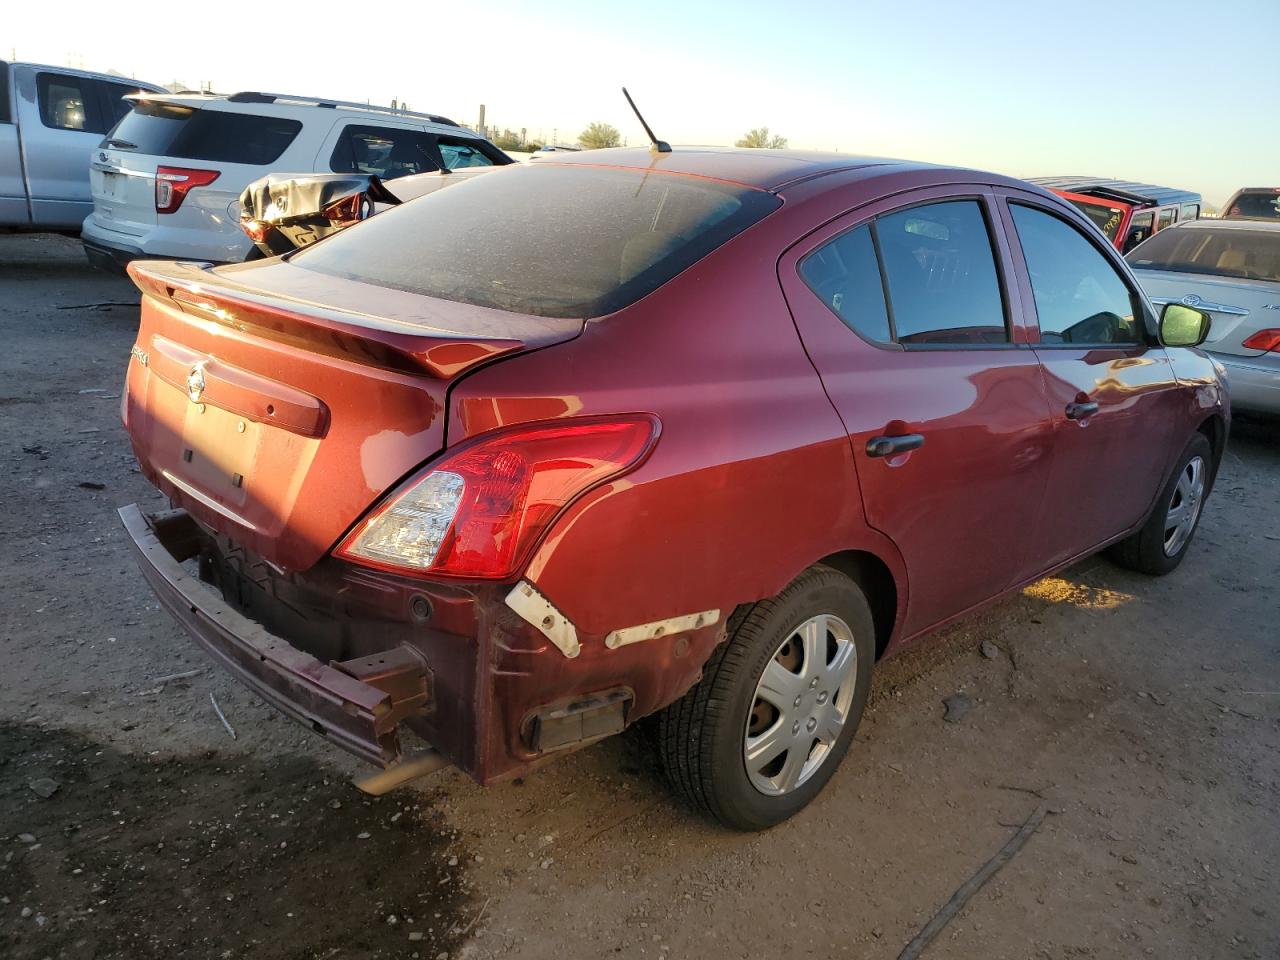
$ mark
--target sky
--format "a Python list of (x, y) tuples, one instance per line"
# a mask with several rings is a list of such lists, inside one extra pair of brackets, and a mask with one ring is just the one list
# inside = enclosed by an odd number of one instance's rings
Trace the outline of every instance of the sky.
[(829, 0), (610, 3), (599, 0), (489, 0), (472, 4), (276, 4), (221, 0), (171, 10), (60, 0), (56, 20), (34, 0), (7, 0), (0, 28), (0, 57), (118, 72), (159, 83), (209, 81), (219, 92), (252, 89), (386, 103), (394, 99), (475, 127), (481, 102), (490, 125), (571, 143), (590, 121), (612, 122), (632, 145), (646, 140), (619, 91), (626, 84), (658, 136), (675, 144), (730, 144), (751, 127), (767, 126), (797, 148), (899, 157), (981, 168), (1019, 176), (1080, 174), (1116, 177), (1200, 191), (1215, 206), (1241, 185), (1280, 185), (1280, 0), (1019, 3), (990, 0), (838, 2)]

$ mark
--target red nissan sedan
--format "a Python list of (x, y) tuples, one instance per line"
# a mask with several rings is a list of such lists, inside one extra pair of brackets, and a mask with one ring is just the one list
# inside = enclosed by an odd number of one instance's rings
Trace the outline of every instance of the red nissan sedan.
[[(448, 761), (487, 785), (657, 714), (663, 760), (678, 790), (726, 825), (757, 830), (790, 817), (822, 790), (854, 740), (876, 662), (938, 626), (1099, 549), (1149, 575), (1170, 572), (1185, 556), (1224, 448), (1230, 407), (1218, 369), (1199, 349), (1208, 318), (1178, 303), (1155, 314), (1121, 258), (1074, 208), (1040, 188), (991, 174), (891, 160), (782, 152), (679, 148), (580, 152), (511, 167), (400, 206), (291, 256), (242, 265), (136, 262), (129, 270), (144, 295), (122, 414), (143, 471), (174, 505), (159, 515), (120, 510), (151, 586), (196, 642), (267, 701), (396, 778)], [(402, 752), (401, 727), (430, 745)]]

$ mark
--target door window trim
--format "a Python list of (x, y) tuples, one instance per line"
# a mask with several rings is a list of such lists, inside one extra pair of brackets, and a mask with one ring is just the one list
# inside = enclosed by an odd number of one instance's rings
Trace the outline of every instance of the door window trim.
[[(800, 271), (800, 266), (809, 255), (864, 225), (869, 225), (878, 266), (892, 341), (887, 343), (870, 339), (850, 325), (823, 301), (823, 307), (829, 314), (863, 342), (878, 349), (896, 352), (915, 352), (1004, 350), (1014, 348), (1026, 349), (1030, 344), (1014, 339), (1019, 326), (1014, 319), (1013, 299), (1015, 292), (1011, 285), (1005, 255), (1009, 240), (993, 204), (996, 198), (989, 188), (976, 184), (939, 185), (910, 190), (907, 202), (891, 203), (902, 196), (882, 197), (850, 209), (813, 231), (790, 248), (803, 247), (802, 252), (795, 256), (792, 269), (801, 287), (817, 298)], [(877, 222), (881, 218), (924, 206), (963, 201), (976, 202), (984, 223), (995, 269), (1007, 341), (994, 343), (903, 343), (897, 340), (897, 327), (880, 245)], [(959, 187), (964, 192), (946, 193), (949, 187)], [(839, 229), (828, 234), (827, 229), (838, 223)], [(859, 217), (859, 211), (872, 207), (871, 211)]]
[[(1083, 230), (1061, 211), (1037, 196), (1007, 189), (999, 189), (997, 195), (1008, 234), (1008, 249), (1025, 288), (1027, 305), (1024, 309), (1024, 315), (1028, 320), (1034, 316), (1034, 340), (1029, 345), (1037, 350), (1107, 350), (1120, 351), (1145, 350), (1160, 344), (1152, 332), (1153, 319), (1144, 296), (1136, 282), (1132, 279), (1122, 258), (1114, 257), (1115, 248), (1095, 238), (1093, 234), (1105, 241), (1105, 237), (1098, 230)], [(1073, 230), (1094, 248), (1112, 268), (1128, 291), (1136, 313), (1141, 313), (1144, 340), (1134, 343), (1059, 343), (1043, 341), (1030, 273), (1010, 207), (1015, 204), (1031, 208), (1055, 218)], [(1029, 332), (1032, 325), (1028, 322)]]

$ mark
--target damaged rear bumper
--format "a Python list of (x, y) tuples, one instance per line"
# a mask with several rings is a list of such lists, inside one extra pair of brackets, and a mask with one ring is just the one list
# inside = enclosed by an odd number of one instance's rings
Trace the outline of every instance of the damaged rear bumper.
[(423, 713), (430, 701), (431, 673), (422, 654), (406, 646), (355, 660), (326, 664), (293, 646), (230, 606), (221, 596), (182, 567), (182, 561), (196, 555), (200, 534), (193, 520), (183, 510), (147, 517), (134, 504), (118, 511), (131, 540), (145, 578), (169, 612), (211, 656), (267, 702), (352, 753), (382, 767), (392, 764), (401, 756), (397, 727), (403, 719)]

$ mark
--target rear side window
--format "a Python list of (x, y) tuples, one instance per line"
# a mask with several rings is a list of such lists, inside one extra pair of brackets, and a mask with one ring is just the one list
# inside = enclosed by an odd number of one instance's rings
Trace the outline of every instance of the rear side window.
[(12, 123), (11, 113), (9, 87), (10, 66), (6, 63), (0, 60), (0, 123)]
[(879, 265), (869, 224), (864, 224), (837, 237), (806, 257), (800, 264), (801, 276), (813, 292), (842, 320), (859, 335), (873, 342), (887, 343), (892, 340)]
[(1040, 330), (1041, 344), (1134, 344), (1143, 340), (1133, 293), (1119, 273), (1100, 251), (1072, 226), (1047, 212), (1019, 204), (1010, 204), (1011, 211), (1030, 277)]
[(1158, 229), (1163, 229), (1176, 221), (1177, 217), (1177, 208), (1173, 207), (1169, 207), (1160, 209), (1158, 221)]
[(286, 118), (201, 109), (168, 101), (134, 101), (133, 110), (124, 117), (110, 134), (111, 146), (169, 158), (265, 166), (276, 161), (294, 140), (303, 125), (299, 121)]
[(781, 204), (774, 194), (714, 181), (648, 171), (548, 164), (515, 165), (415, 199), (290, 256), (290, 263), (323, 273), (454, 301), (534, 315), (584, 318), (612, 313), (645, 296)]
[(911, 208), (878, 218), (875, 226), (896, 340), (904, 345), (1005, 343), (1009, 341), (1002, 298), (989, 232), (979, 202), (972, 200), (942, 202)]
[(37, 93), (39, 112), (42, 123), (49, 128), (75, 131), (101, 133), (106, 129), (101, 117), (97, 97), (96, 80), (57, 73), (42, 72), (37, 75)]
[(441, 136), (438, 140), (439, 149), (446, 169), (455, 169), (479, 166), (493, 166), (498, 159), (491, 155), (494, 151), (486, 150), (487, 145), (473, 140)]
[(1183, 204), (1180, 209), (1180, 220), (1187, 220), (1198, 219), (1200, 214), (1200, 205), (1195, 203)]

